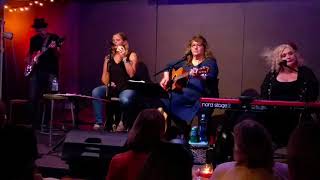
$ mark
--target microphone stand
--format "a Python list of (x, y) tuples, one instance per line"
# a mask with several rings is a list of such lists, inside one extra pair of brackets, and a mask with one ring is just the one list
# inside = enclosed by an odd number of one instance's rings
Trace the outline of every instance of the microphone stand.
[(106, 98), (108, 99), (110, 98), (109, 91), (110, 93), (111, 84), (110, 79), (111, 81), (111, 77), (112, 73), (111, 75), (110, 70), (111, 62), (110, 62), (112, 59), (112, 45), (109, 49), (109, 59), (107, 63), (107, 70), (109, 74), (109, 81), (107, 85), (106, 92)]
[(176, 65), (182, 63), (180, 62), (186, 61), (187, 55), (185, 56), (181, 59), (173, 64), (171, 64), (167, 67), (154, 74), (153, 76), (156, 76), (163, 72), (168, 71), (169, 71), (169, 75), (170, 73), (171, 72), (173, 68), (175, 68)]
[[(182, 59), (181, 59), (174, 63), (169, 65), (169, 66), (159, 71), (152, 76), (156, 76), (163, 72), (168, 71), (169, 73), (169, 78), (168, 87), (168, 91), (167, 89), (169, 96), (169, 112), (170, 110), (169, 117), (172, 111), (172, 87), (173, 83), (172, 78), (172, 71), (176, 66), (177, 65), (187, 60), (187, 56), (191, 54), (187, 54), (183, 56)], [(171, 119), (169, 119), (167, 127), (169, 127), (171, 125), (170, 120)]]
[(289, 66), (285, 63), (285, 64), (282, 65), (282, 67), (285, 67), (295, 72), (298, 72), (298, 70), (296, 70), (296, 69)]

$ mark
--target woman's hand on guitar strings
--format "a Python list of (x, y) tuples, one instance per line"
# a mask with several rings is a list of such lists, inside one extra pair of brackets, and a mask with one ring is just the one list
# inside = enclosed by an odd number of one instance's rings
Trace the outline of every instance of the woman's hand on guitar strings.
[(169, 77), (165, 77), (160, 81), (160, 85), (163, 89), (167, 89), (167, 86), (169, 81)]

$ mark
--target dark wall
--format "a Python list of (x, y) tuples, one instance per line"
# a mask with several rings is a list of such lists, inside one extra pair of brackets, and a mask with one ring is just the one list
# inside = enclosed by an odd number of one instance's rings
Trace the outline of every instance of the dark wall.
[[(162, 69), (167, 63), (178, 59), (182, 57), (188, 40), (194, 35), (200, 33), (206, 37), (217, 59), (220, 70), (220, 88), (222, 97), (234, 97), (239, 95), (244, 89), (252, 87), (258, 90), (267, 70), (265, 64), (260, 55), (264, 47), (273, 47), (283, 42), (294, 41), (301, 47), (300, 49), (306, 60), (306, 64), (310, 66), (320, 78), (319, 63), (320, 54), (317, 50), (317, 43), (320, 37), (316, 35), (320, 27), (320, 3), (316, 1), (210, 1), (202, 1), (198, 3), (194, 1), (157, 1), (148, 0), (132, 1), (123, 2), (109, 2), (86, 5), (81, 4), (81, 32), (82, 40), (80, 54), (81, 90), (89, 93), (92, 88), (99, 83), (102, 69), (103, 57), (106, 53), (107, 44), (106, 40), (110, 39), (114, 32), (123, 31), (128, 34), (131, 47), (137, 50), (141, 58), (148, 66), (152, 75)], [(152, 79), (159, 82), (160, 76)]]
[(218, 60), (218, 64), (220, 69), (220, 88), (222, 97), (232, 97), (239, 96), (241, 91), (247, 88), (254, 88), (258, 90), (266, 72), (265, 62), (261, 59), (260, 55), (265, 47), (273, 47), (283, 42), (292, 41), (296, 42), (301, 48), (300, 49), (305, 58), (307, 65), (310, 65), (320, 79), (319, 62), (320, 54), (317, 49), (317, 45), (319, 41), (319, 36), (314, 36), (319, 32), (320, 24), (320, 6), (319, 2), (313, 1), (270, 1), (258, 2), (250, 1), (252, 2), (230, 3), (186, 4), (182, 5), (180, 4), (176, 5), (164, 4), (159, 6), (158, 37), (158, 49), (157, 68), (163, 67), (166, 62), (160, 61), (171, 59), (175, 57), (180, 57), (184, 46), (186, 42), (193, 34), (200, 33), (204, 35), (209, 42), (214, 53)]
[(243, 73), (243, 87), (258, 87), (263, 79), (266, 69), (265, 63), (259, 56), (261, 53), (263, 48), (273, 46), (283, 42), (293, 41), (297, 43), (302, 54), (305, 60), (305, 64), (313, 69), (319, 80), (320, 78), (320, 61), (319, 63), (320, 55), (317, 47), (320, 37), (315, 35), (320, 31), (320, 3), (315, 1), (292, 1), (294, 2), (255, 3), (251, 3), (245, 6), (244, 7), (245, 24), (244, 29), (245, 34), (244, 35)]
[(156, 6), (150, 5), (144, 1), (138, 2), (111, 2), (90, 4), (84, 3), (81, 4), (80, 13), (80, 54), (80, 83), (81, 91), (89, 94), (93, 87), (101, 84), (101, 76), (104, 59), (104, 57), (108, 52), (109, 47), (108, 43), (111, 39), (113, 34), (120, 31), (127, 33), (129, 40), (129, 46), (137, 52), (140, 60), (146, 63), (150, 70), (154, 71), (155, 62), (156, 44)]
[[(114, 33), (121, 31), (125, 32), (129, 37), (130, 47), (137, 50), (140, 60), (147, 64), (151, 75), (160, 70), (168, 63), (182, 57), (188, 40), (194, 35), (200, 33), (206, 37), (217, 59), (220, 70), (220, 93), (222, 97), (234, 97), (239, 96), (241, 91), (250, 87), (258, 89), (267, 70), (265, 64), (260, 55), (264, 47), (272, 47), (282, 42), (293, 41), (298, 44), (307, 64), (314, 70), (318, 78), (320, 78), (320, 54), (318, 50), (320, 23), (320, 2), (315, 0), (247, 1), (218, 1), (210, 0), (198, 2), (194, 1), (154, 0), (129, 0), (125, 1), (110, 1), (106, 2), (96, 1), (89, 2), (81, 1), (71, 2), (39, 11), (29, 12), (25, 15), (5, 13), (8, 30), (16, 32), (15, 46), (16, 58), (19, 65), (18, 72), (23, 70), (23, 53), (26, 52), (27, 44), (23, 43), (31, 36), (31, 30), (32, 19), (37, 16), (42, 16), (48, 19), (49, 29), (67, 37), (62, 52), (61, 69), (62, 85), (65, 92), (74, 92), (90, 94), (93, 87), (101, 84), (100, 79), (102, 71), (103, 59), (108, 50), (108, 42)], [(160, 77), (153, 77), (153, 81), (159, 81)], [(20, 28), (15, 27), (18, 23)]]

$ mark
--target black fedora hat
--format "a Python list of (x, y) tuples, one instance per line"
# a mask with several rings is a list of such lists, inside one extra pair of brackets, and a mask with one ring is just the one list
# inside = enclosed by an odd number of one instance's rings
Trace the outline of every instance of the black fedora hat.
[(31, 26), (36, 29), (42, 28), (46, 28), (48, 25), (45, 21), (45, 19), (43, 18), (35, 18), (34, 21), (33, 25)]

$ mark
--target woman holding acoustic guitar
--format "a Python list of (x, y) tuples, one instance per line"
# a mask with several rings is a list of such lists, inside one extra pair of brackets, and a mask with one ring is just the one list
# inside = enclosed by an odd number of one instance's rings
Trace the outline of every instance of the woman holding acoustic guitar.
[(182, 122), (182, 125), (186, 125), (186, 123), (190, 123), (191, 121), (197, 114), (200, 108), (199, 97), (218, 97), (218, 82), (217, 78), (218, 74), (218, 67), (215, 59), (209, 49), (206, 39), (200, 35), (196, 35), (188, 42), (185, 56), (186, 60), (178, 64), (174, 68), (178, 70), (173, 70), (172, 77), (169, 77), (169, 71), (164, 72), (163, 77), (160, 83), (160, 86), (165, 89), (173, 89), (169, 93), (171, 94), (170, 99), (161, 99), (163, 105), (164, 111), (168, 113), (170, 117), (177, 121), (178, 123)]

